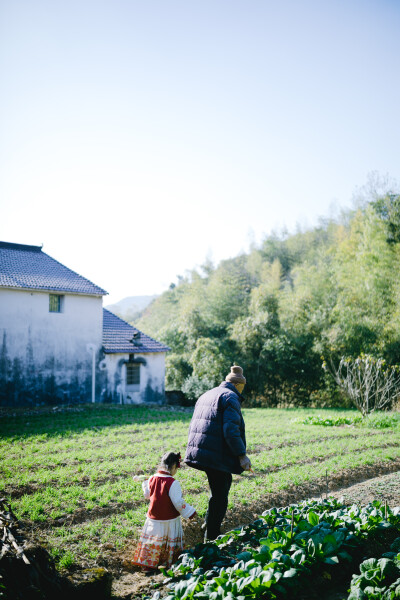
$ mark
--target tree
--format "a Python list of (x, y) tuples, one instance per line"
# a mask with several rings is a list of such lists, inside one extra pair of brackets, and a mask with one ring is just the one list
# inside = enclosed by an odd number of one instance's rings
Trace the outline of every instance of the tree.
[(181, 390), (185, 380), (188, 377), (192, 374), (192, 368), (186, 357), (175, 353), (167, 354), (166, 361), (166, 382), (165, 380), (166, 389), (171, 390)]
[[(240, 317), (229, 327), (230, 339), (234, 341), (237, 347), (237, 360), (239, 360), (245, 370), (247, 381), (247, 387), (254, 394), (259, 394), (263, 395), (268, 381), (266, 376), (266, 372), (263, 367), (264, 363), (262, 352), (265, 343), (279, 331), (279, 319), (277, 311), (278, 307), (276, 300), (273, 296), (268, 296), (263, 298), (263, 302), (261, 306), (265, 309), (269, 305), (270, 310), (261, 310), (246, 317)], [(258, 305), (253, 303), (253, 307)]]
[(364, 212), (360, 211), (354, 216), (349, 233), (339, 243), (334, 254), (334, 270), (337, 288), (337, 301), (332, 314), (332, 325), (330, 336), (333, 345), (339, 355), (358, 356), (364, 352), (378, 356), (384, 353), (386, 329), (394, 309), (394, 287), (399, 275), (399, 266), (394, 248), (387, 244), (384, 225), (370, 206)]
[[(382, 358), (378, 359), (370, 355), (362, 355), (354, 359), (342, 357), (337, 368), (331, 367), (331, 371), (337, 384), (345, 394), (362, 414), (363, 417), (375, 411), (390, 407), (391, 403), (400, 397), (400, 370), (398, 366), (388, 366)], [(323, 367), (327, 368), (326, 363)]]
[(294, 334), (289, 331), (281, 330), (280, 334), (271, 338), (264, 343), (260, 358), (268, 381), (264, 393), (270, 404), (275, 405), (282, 402), (297, 405), (305, 405), (309, 403), (311, 393), (319, 387), (321, 382), (319, 358), (313, 350), (313, 336)]
[(196, 394), (207, 377), (215, 385), (234, 361), (244, 366), (248, 383), (245, 392), (276, 404), (283, 399), (292, 403), (307, 403), (310, 397), (332, 397), (332, 380), (328, 386), (321, 370), (321, 356), (329, 357), (338, 363), (342, 356), (358, 357), (362, 352), (385, 359), (388, 364), (400, 363), (400, 241), (400, 195), (382, 193), (382, 182), (371, 178), (368, 189), (358, 203), (359, 210), (343, 211), (338, 217), (321, 220), (315, 228), (268, 236), (259, 247), (214, 266), (209, 260), (197, 271), (188, 271), (173, 289), (168, 290), (154, 301), (136, 325), (151, 335), (165, 342), (173, 350), (167, 359), (167, 375), (168, 387), (188, 386)]
[(190, 363), (193, 368), (193, 375), (201, 379), (205, 379), (212, 383), (211, 387), (215, 386), (221, 382), (229, 371), (229, 368), (232, 363), (232, 354), (227, 340), (223, 339), (221, 340), (209, 338), (198, 338), (195, 349), (190, 357)]
[(390, 244), (400, 243), (400, 194), (388, 193), (386, 195), (373, 202), (372, 205), (379, 217), (385, 224), (387, 235), (387, 242)]
[(277, 233), (273, 233), (266, 238), (262, 244), (261, 251), (265, 262), (272, 263), (276, 260), (280, 261), (283, 276), (286, 277), (290, 272), (294, 263), (294, 258), (288, 247), (287, 242), (288, 235), (287, 232), (283, 232), (280, 237)]
[(221, 262), (217, 270), (210, 276), (208, 285), (206, 290), (207, 306), (207, 320), (217, 325), (227, 328), (237, 317), (246, 315), (248, 306), (252, 283), (252, 279), (246, 268), (246, 257), (242, 255), (234, 259), (227, 260)]
[(208, 390), (213, 388), (213, 384), (212, 381), (206, 378), (201, 378), (196, 375), (192, 375), (186, 378), (182, 386), (182, 391), (189, 400), (194, 403), (200, 396)]

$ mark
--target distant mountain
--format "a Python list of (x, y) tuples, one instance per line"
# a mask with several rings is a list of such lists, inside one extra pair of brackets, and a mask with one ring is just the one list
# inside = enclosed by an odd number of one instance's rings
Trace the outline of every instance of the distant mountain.
[(140, 313), (158, 296), (154, 295), (150, 295), (148, 296), (135, 296), (127, 297), (114, 304), (109, 305), (105, 306), (106, 309), (112, 312), (120, 317), (125, 320), (129, 322), (139, 317)]

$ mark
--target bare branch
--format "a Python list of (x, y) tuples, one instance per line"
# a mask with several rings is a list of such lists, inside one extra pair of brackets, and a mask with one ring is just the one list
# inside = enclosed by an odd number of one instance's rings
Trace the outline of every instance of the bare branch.
[[(396, 399), (400, 397), (400, 368), (397, 366), (387, 366), (383, 359), (377, 359), (369, 355), (362, 355), (355, 359), (342, 357), (337, 368), (331, 363), (329, 370), (338, 386), (364, 416), (377, 410), (381, 410), (390, 406)], [(323, 368), (328, 369), (325, 362)]]

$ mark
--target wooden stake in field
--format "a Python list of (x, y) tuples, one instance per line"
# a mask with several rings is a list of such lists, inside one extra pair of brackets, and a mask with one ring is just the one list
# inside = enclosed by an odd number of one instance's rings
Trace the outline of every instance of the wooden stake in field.
[(326, 470), (326, 499), (328, 499), (329, 489), (328, 474), (328, 470)]

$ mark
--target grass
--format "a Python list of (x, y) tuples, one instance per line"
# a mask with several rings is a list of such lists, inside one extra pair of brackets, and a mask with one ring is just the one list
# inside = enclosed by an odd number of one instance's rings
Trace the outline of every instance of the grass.
[[(132, 474), (153, 474), (162, 455), (166, 450), (185, 451), (191, 412), (141, 406), (86, 406), (67, 411), (17, 413), (0, 420), (0, 493), (5, 496), (24, 526), (39, 531), (61, 568), (101, 560), (104, 545), (120, 550), (130, 541), (136, 538), (144, 521), (147, 508), (140, 485), (132, 480)], [(397, 415), (377, 416), (362, 425), (325, 426), (327, 421), (344, 423), (357, 417), (357, 411), (294, 409), (244, 409), (249, 454), (257, 476), (235, 476), (229, 501), (230, 508), (262, 501), (269, 493), (282, 490), (294, 484), (300, 486), (325, 475), (339, 473), (345, 469), (400, 459), (400, 429)], [(187, 501), (195, 506), (200, 516), (205, 515), (208, 499), (205, 473), (184, 467), (178, 475)]]

